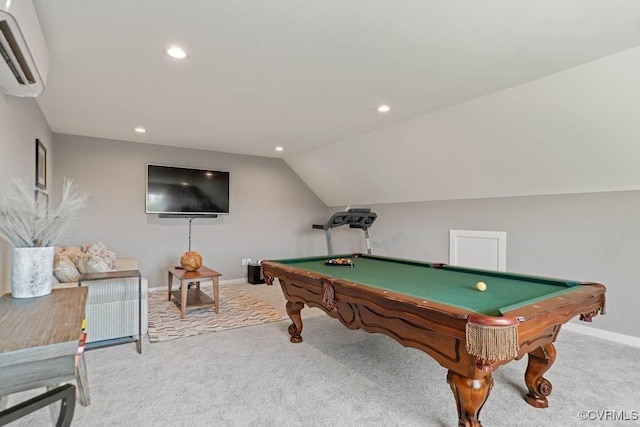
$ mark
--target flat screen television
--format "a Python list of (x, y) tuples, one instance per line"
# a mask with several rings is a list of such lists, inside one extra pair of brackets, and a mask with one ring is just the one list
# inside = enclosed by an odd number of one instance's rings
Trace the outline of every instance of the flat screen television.
[(151, 164), (147, 164), (146, 193), (146, 213), (151, 214), (190, 215), (194, 216), (198, 215), (229, 214), (229, 172), (223, 171), (170, 166)]

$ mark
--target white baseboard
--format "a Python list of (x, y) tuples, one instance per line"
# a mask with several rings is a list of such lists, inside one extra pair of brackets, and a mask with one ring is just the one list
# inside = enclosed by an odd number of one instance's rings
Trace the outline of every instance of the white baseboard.
[(568, 323), (563, 326), (563, 330), (567, 330), (585, 335), (591, 336), (607, 340), (634, 347), (640, 348), (640, 337), (636, 337), (617, 333), (583, 325), (574, 323)]
[[(241, 278), (239, 279), (220, 280), (219, 283), (220, 285), (241, 284), (248, 283), (247, 278)], [(163, 291), (167, 292), (167, 285), (162, 285), (164, 286), (149, 287), (148, 290), (150, 292)], [(179, 283), (178, 281), (174, 281), (174, 289), (178, 289)], [(205, 280), (200, 282), (203, 284), (209, 284), (212, 280)]]

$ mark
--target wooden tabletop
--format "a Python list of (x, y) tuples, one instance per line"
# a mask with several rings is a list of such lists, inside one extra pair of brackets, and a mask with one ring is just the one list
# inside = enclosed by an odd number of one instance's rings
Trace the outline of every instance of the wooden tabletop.
[[(23, 299), (16, 299), (7, 294), (0, 298), (0, 396), (46, 386), (54, 386), (63, 382), (72, 381), (76, 376), (75, 362), (78, 351), (88, 291), (88, 287), (54, 289), (50, 295)], [(85, 405), (89, 404), (88, 384), (82, 373), (77, 385), (81, 391), (81, 403)], [(80, 357), (79, 363), (84, 367), (84, 358)]]
[(51, 294), (39, 297), (20, 299), (12, 298), (11, 294), (6, 294), (0, 298), (0, 354), (15, 351), (64, 343), (75, 343), (76, 348), (81, 333), (88, 288), (83, 287), (63, 289), (54, 289)]
[(167, 269), (169, 272), (180, 280), (191, 280), (198, 281), (194, 279), (212, 278), (221, 276), (222, 274), (205, 266), (201, 266), (197, 271), (188, 271), (180, 268), (172, 267), (168, 267)]

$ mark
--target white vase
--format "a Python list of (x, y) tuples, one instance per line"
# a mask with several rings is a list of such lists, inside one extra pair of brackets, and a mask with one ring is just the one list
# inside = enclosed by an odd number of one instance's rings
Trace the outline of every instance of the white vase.
[(27, 298), (43, 296), (50, 294), (52, 290), (53, 276), (54, 247), (27, 247), (23, 248), (14, 248), (13, 253), (12, 276), (11, 284), (13, 298)]

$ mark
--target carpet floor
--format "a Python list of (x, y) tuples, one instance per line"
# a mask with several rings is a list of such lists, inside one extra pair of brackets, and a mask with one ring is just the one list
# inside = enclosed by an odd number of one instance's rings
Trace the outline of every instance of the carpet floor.
[[(303, 308), (303, 343), (291, 344), (287, 330), (291, 321), (269, 322), (253, 326), (145, 345), (139, 355), (134, 344), (95, 349), (86, 353), (91, 405), (86, 407), (76, 404), (73, 426), (82, 427), (140, 426), (167, 427), (338, 427), (452, 427), (458, 425), (455, 400), (446, 380), (447, 370), (423, 352), (402, 346), (387, 336), (349, 329), (317, 308)], [(638, 426), (640, 370), (640, 349), (568, 331), (561, 331), (557, 344), (558, 356), (553, 366), (545, 375), (554, 385), (547, 409), (538, 409), (528, 405), (523, 398), (527, 391), (523, 377), (527, 362), (526, 357), (500, 367), (494, 374), (495, 385), (480, 415), (484, 427), (537, 427), (541, 426), (590, 427)], [(284, 299), (278, 286), (234, 285), (220, 287), (238, 288), (284, 312)], [(50, 412), (45, 408), (11, 424), (12, 427), (51, 426)], [(9, 396), (9, 405), (14, 404), (43, 391), (39, 389)]]
[[(287, 316), (265, 302), (253, 297), (243, 290), (228, 286), (220, 286), (220, 295), (219, 314), (215, 313), (213, 306), (191, 309), (187, 308), (187, 314), (185, 319), (181, 319), (180, 310), (174, 300), (168, 302), (166, 292), (158, 291), (149, 293), (149, 315), (148, 334), (150, 342), (154, 343), (243, 327), (256, 325), (285, 319)], [(201, 290), (209, 296), (213, 295), (212, 286), (202, 286)]]

